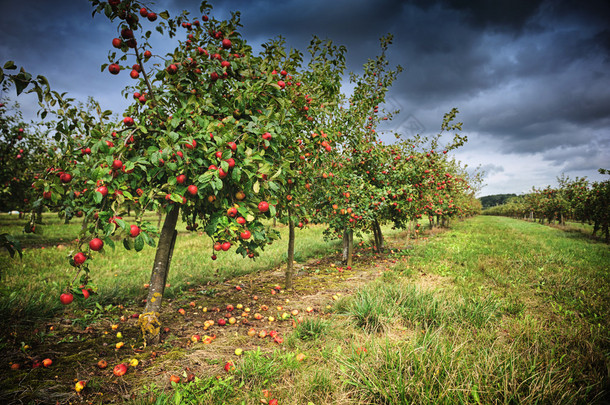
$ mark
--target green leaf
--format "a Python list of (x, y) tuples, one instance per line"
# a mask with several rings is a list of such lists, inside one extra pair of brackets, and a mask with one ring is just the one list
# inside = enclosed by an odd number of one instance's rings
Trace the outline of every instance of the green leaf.
[(128, 238), (124, 238), (123, 241), (123, 245), (126, 250), (131, 250), (131, 246), (130, 241)]
[(114, 251), (115, 248), (115, 245), (113, 240), (108, 236), (107, 236), (105, 237), (104, 238), (104, 244), (111, 247)]
[(241, 169), (237, 167), (234, 167), (232, 174), (232, 179), (237, 182), (239, 182), (241, 178)]
[(98, 191), (97, 190), (94, 194), (94, 200), (96, 204), (100, 204), (101, 203), (103, 199), (103, 195)]
[(7, 70), (15, 70), (17, 68), (14, 62), (15, 61), (8, 61), (4, 64), (3, 68)]
[(126, 225), (125, 221), (121, 219), (115, 218), (115, 219), (117, 226), (118, 226), (123, 229), (126, 229)]
[(213, 177), (213, 175), (211, 171), (206, 171), (205, 173), (199, 176), (198, 181), (203, 185), (201, 186), (205, 186), (210, 182)]
[(170, 18), (168, 11), (163, 11), (159, 13), (158, 16), (166, 20)]
[(253, 188), (253, 192), (256, 194), (258, 194), (260, 190), (260, 184), (258, 180), (254, 183)]

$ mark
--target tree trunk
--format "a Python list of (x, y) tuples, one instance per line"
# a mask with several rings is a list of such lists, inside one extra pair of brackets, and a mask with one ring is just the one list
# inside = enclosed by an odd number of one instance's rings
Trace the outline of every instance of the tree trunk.
[(380, 225), (378, 221), (376, 219), (374, 222), (374, 227), (376, 228), (378, 237), (378, 251), (381, 252), (384, 250), (384, 240)]
[(293, 288), (294, 262), (294, 255), (295, 233), (295, 227), (294, 222), (291, 216), (291, 211), (292, 210), (288, 209), (289, 224), (289, 237), (288, 241), (287, 262), (287, 266), (285, 276), (285, 287), (288, 291)]
[(372, 228), (373, 235), (374, 239), (374, 247), (373, 251), (378, 253), (379, 251), (379, 239), (377, 231), (377, 229), (373, 223), (371, 228)]
[(146, 305), (144, 313), (140, 315), (139, 322), (142, 332), (144, 338), (147, 343), (158, 343), (161, 323), (160, 322), (160, 313), (163, 296), (172, 257), (177, 234), (176, 227), (179, 211), (179, 207), (175, 207), (171, 211), (167, 213), (159, 239), (152, 271)]
[(342, 253), (343, 260), (341, 261), (345, 264), (347, 263), (349, 254), (349, 236), (347, 227), (345, 227), (343, 231), (343, 249)]
[(35, 213), (35, 218), (34, 222), (37, 224), (42, 224), (42, 215), (43, 207), (41, 204), (37, 209)]
[(353, 264), (353, 231), (354, 230), (350, 229), (347, 231), (348, 235), (348, 242), (347, 261), (347, 266), (351, 267)]

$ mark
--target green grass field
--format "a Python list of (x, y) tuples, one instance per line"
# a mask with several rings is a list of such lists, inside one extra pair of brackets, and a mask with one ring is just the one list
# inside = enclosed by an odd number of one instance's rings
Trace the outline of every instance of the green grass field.
[[(236, 293), (222, 281), (265, 284), (277, 280), (275, 272), (285, 257), (285, 241), (269, 247), (264, 256), (254, 263), (229, 254), (212, 263), (210, 241), (192, 234), (180, 234), (171, 270), (165, 322), (172, 328), (158, 347), (144, 349), (132, 329), (132, 352), (101, 350), (112, 364), (138, 355), (142, 360), (138, 369), (120, 378), (93, 369), (100, 352), (90, 361), (57, 359), (57, 370), (10, 371), (9, 363), (24, 358), (23, 343), (40, 353), (60, 353), (69, 343), (74, 350), (109, 341), (103, 334), (121, 313), (138, 310), (150, 271), (153, 249), (129, 253), (120, 248), (94, 260), (95, 280), (100, 286), (99, 295), (68, 310), (58, 305), (58, 292), (73, 271), (65, 265), (66, 250), (53, 247), (27, 249), (23, 261), (0, 257), (7, 266), (3, 269), (0, 306), (4, 330), (14, 330), (16, 337), (3, 333), (0, 391), (12, 392), (0, 397), (3, 402), (35, 400), (43, 395), (63, 403), (118, 401), (136, 404), (251, 404), (266, 400), (266, 390), (282, 404), (602, 404), (610, 401), (610, 247), (579, 232), (568, 232), (539, 224), (499, 217), (481, 216), (453, 224), (448, 231), (432, 232), (417, 240), (406, 240), (403, 233), (384, 228), (390, 250), (378, 256), (361, 246), (353, 270), (345, 271), (336, 266), (338, 244), (323, 242), (320, 226), (297, 232), (297, 261), (309, 265), (297, 278), (295, 291), (272, 296), (261, 287), (257, 302)], [(189, 339), (203, 314), (178, 319), (174, 314), (178, 306), (187, 307), (190, 300), (204, 306), (213, 299), (203, 295), (216, 287), (220, 301), (296, 308), (306, 315), (296, 322), (254, 323), (255, 328), (276, 328), (285, 339), (282, 345), (245, 335), (246, 326), (216, 331), (218, 338), (212, 345), (190, 344)], [(78, 328), (91, 327), (93, 331), (84, 341), (73, 340), (79, 335), (69, 326), (35, 339), (11, 324), (11, 319), (25, 319), (24, 325), (43, 323), (57, 325), (65, 318), (79, 318)], [(80, 396), (73, 392), (73, 378), (88, 379), (88, 387)], [(60, 368), (78, 373), (47, 385)], [(235, 361), (236, 371), (227, 374), (222, 368), (227, 359)], [(169, 373), (182, 376), (183, 381), (175, 385), (168, 382)], [(54, 246), (62, 232), (48, 226)], [(0, 218), (0, 230), (11, 229), (5, 218)], [(96, 312), (95, 301), (111, 309)], [(241, 357), (232, 352), (237, 346), (246, 349)], [(183, 382), (190, 371), (196, 377), (189, 383)], [(316, 308), (311, 314), (304, 313), (306, 305)], [(151, 351), (162, 353), (151, 361)], [(297, 360), (297, 353), (305, 354), (305, 360)], [(114, 310), (119, 303), (129, 308)]]

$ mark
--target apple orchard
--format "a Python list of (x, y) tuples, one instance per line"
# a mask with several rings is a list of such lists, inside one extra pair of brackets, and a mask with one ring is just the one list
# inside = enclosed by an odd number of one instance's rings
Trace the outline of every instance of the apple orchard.
[[(145, 338), (152, 342), (159, 336), (161, 304), (172, 257), (179, 218), (187, 223), (187, 230), (202, 232), (212, 240), (207, 245), (213, 260), (219, 255), (236, 254), (252, 260), (280, 235), (271, 224), (277, 220), (289, 226), (289, 237), (285, 288), (292, 289), (295, 230), (311, 223), (328, 224), (327, 236), (344, 238), (344, 259), (351, 267), (353, 234), (372, 233), (376, 250), (383, 249), (382, 223), (418, 233), (422, 219), (431, 225), (447, 225), (450, 219), (472, 215), (480, 209), (471, 186), (478, 184), (450, 154), (465, 142), (455, 108), (444, 116), (438, 136), (406, 139), (397, 133), (395, 143), (383, 143), (375, 129), (397, 112), (383, 110), (386, 95), (402, 69), (390, 66), (387, 57), (392, 41), (391, 34), (380, 39), (379, 54), (366, 61), (360, 74), (346, 72), (346, 48), (314, 36), (306, 52), (288, 48), (282, 39), (269, 40), (257, 54), (240, 33), (239, 12), (223, 22), (214, 18), (210, 4), (203, 2), (198, 12), (170, 18), (168, 13), (149, 9), (135, 1), (91, 1), (95, 13), (108, 19), (108, 44), (111, 51), (102, 69), (110, 75), (129, 75), (134, 83), (123, 92), (134, 100), (119, 120), (92, 101), (84, 106), (52, 90), (43, 75), (35, 77), (8, 61), (0, 73), (3, 88), (14, 86), (18, 95), (25, 91), (38, 93), (41, 123), (24, 132), (9, 105), (1, 105), (3, 159), (26, 149), (30, 157), (43, 154), (28, 180), (29, 195), (18, 209), (31, 212), (30, 230), (35, 230), (36, 216), (44, 207), (68, 219), (82, 219), (82, 231), (65, 264), (74, 270), (59, 298), (64, 305), (95, 292), (95, 257), (122, 244), (125, 249), (139, 251), (148, 245), (156, 249), (146, 306), (138, 321)], [(149, 42), (153, 29), (177, 45), (171, 54), (157, 55)], [(15, 182), (15, 172), (2, 172), (2, 186), (9, 194), (24, 184)], [(143, 219), (146, 212), (159, 212), (165, 216), (161, 229)], [(348, 77), (355, 90), (345, 95), (341, 83)], [(121, 218), (128, 212), (136, 215), (130, 223)]]

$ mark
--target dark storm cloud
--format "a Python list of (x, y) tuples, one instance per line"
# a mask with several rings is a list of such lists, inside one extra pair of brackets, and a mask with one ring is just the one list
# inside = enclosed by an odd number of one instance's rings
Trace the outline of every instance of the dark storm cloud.
[[(313, 34), (346, 46), (348, 70), (359, 72), (367, 58), (374, 57), (379, 51), (378, 39), (387, 33), (395, 34), (388, 58), (393, 66), (399, 64), (405, 69), (390, 91), (388, 109), (400, 108), (403, 112), (385, 129), (402, 131), (404, 135), (437, 132), (444, 113), (457, 106), (460, 110), (459, 120), (464, 122), (464, 130), (473, 139), (485, 140), (484, 146), (469, 144), (464, 149), (469, 155), (471, 167), (492, 153), (511, 153), (551, 164), (554, 178), (558, 169), (583, 170), (610, 160), (610, 1), (602, 0), (577, 1), (573, 0), (496, 1), (476, 0), (335, 0), (283, 1), (221, 0), (212, 2), (215, 16), (226, 19), (231, 11), (241, 10), (244, 37), (254, 46), (279, 35), (285, 37), (288, 45), (304, 51)], [(93, 95), (119, 114), (126, 103), (116, 96), (129, 79), (124, 75), (115, 78), (98, 70), (104, 62), (116, 29), (100, 15), (92, 20), (89, 3), (83, 0), (11, 2), (0, 0), (0, 59), (13, 59), (35, 73), (45, 73), (59, 89), (83, 99), (88, 95)], [(186, 9), (199, 16), (199, 0), (158, 0), (152, 10), (168, 9), (173, 16)], [(494, 172), (495, 177), (516, 178), (510, 161), (488, 163), (503, 167), (505, 172)]]

